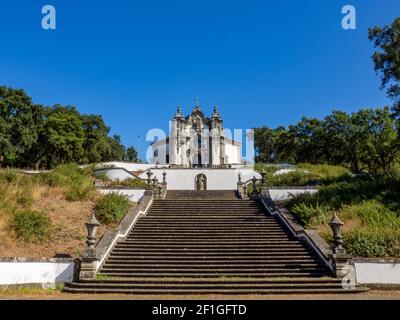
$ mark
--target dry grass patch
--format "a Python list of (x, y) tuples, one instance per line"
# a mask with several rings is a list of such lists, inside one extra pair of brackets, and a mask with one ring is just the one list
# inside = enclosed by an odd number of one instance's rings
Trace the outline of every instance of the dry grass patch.
[[(68, 165), (52, 173), (40, 175), (27, 175), (19, 173), (14, 170), (0, 170), (0, 253), (2, 257), (53, 257), (57, 255), (69, 255), (76, 258), (85, 248), (86, 231), (85, 224), (88, 220), (94, 207), (94, 202), (102, 196), (92, 188), (92, 177), (75, 166)], [(47, 216), (51, 222), (50, 232), (47, 238), (39, 241), (27, 241), (30, 239), (19, 236), (12, 222), (17, 214), (26, 211), (40, 212)], [(115, 223), (107, 226), (101, 225), (98, 231), (99, 238), (107, 230), (115, 227)]]

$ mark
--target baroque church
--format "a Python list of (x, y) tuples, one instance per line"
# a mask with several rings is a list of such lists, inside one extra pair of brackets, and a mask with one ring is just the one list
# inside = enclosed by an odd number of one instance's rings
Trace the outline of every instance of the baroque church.
[(184, 116), (181, 107), (178, 107), (177, 111), (172, 121), (170, 131), (170, 136), (166, 139), (160, 140), (152, 144), (152, 163), (156, 163), (162, 165), (169, 165), (170, 167), (195, 168), (228, 168), (235, 164), (242, 164), (242, 144), (229, 139), (225, 134), (223, 126), (223, 121), (217, 107), (215, 106), (210, 118), (205, 116), (200, 107), (197, 99), (196, 104), (191, 114)]

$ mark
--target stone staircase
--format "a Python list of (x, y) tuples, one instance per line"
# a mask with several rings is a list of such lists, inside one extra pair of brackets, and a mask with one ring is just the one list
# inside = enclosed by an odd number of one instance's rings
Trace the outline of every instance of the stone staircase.
[[(179, 191), (169, 192), (166, 200), (155, 200), (146, 217), (141, 217), (127, 238), (117, 244), (101, 268), (99, 277), (94, 280), (82, 280), (65, 288), (66, 292), (87, 293), (173, 294), (264, 294), (317, 293), (349, 293), (341, 285), (341, 281), (332, 277), (330, 271), (306, 244), (293, 238), (274, 218), (268, 214), (258, 201), (236, 199), (234, 191)], [(355, 293), (361, 289), (352, 289)]]

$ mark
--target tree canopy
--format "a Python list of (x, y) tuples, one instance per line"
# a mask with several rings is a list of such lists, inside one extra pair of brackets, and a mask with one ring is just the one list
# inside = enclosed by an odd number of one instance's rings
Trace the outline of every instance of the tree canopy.
[(394, 22), (389, 26), (369, 28), (369, 40), (373, 42), (375, 47), (378, 49), (373, 55), (373, 59), (375, 66), (375, 71), (381, 75), (381, 87), (382, 89), (386, 88), (388, 96), (393, 99), (394, 103), (393, 109), (396, 116), (400, 116), (400, 16), (394, 20)]
[(57, 104), (51, 107), (33, 104), (31, 98), (21, 89), (14, 89), (0, 86), (0, 166), (7, 166), (25, 168), (45, 168), (49, 169), (60, 164), (75, 162), (81, 164), (94, 163), (104, 161), (137, 161), (137, 153), (134, 147), (126, 148), (121, 141), (121, 137), (117, 135), (109, 136), (110, 129), (100, 115), (89, 115), (81, 114), (74, 106), (64, 106)]
[(372, 172), (387, 171), (399, 160), (400, 150), (400, 141), (397, 135), (397, 123), (390, 114), (389, 106), (382, 109), (365, 109), (349, 114), (336, 110), (322, 120), (304, 118), (296, 124), (288, 126), (288, 128), (280, 127), (273, 129), (265, 127), (255, 129), (255, 144), (258, 162), (265, 162), (276, 163), (280, 162), (321, 164), (323, 163), (348, 166), (355, 174), (364, 171)]

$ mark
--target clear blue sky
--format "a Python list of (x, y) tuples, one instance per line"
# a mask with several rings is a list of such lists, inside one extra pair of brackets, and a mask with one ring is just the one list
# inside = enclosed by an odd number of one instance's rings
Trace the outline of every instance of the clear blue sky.
[[(334, 0), (276, 1), (189, 1), (149, 1), (7, 0), (0, 3), (1, 46), (0, 51), (0, 85), (24, 88), (33, 98), (34, 102), (49, 105), (57, 103), (76, 106), (81, 112), (101, 114), (114, 133), (120, 134), (126, 145), (136, 145), (137, 135), (144, 136), (149, 128), (168, 128), (168, 121), (175, 111), (177, 105), (182, 104), (185, 114), (192, 110), (194, 96), (199, 96), (201, 106), (206, 113), (210, 113), (214, 104), (218, 105), (226, 126), (230, 128), (248, 128), (264, 125), (273, 127), (297, 122), (302, 116), (324, 117), (335, 108), (350, 112), (363, 107), (378, 107), (391, 103), (379, 88), (379, 80), (374, 71), (371, 59), (373, 48), (367, 38), (367, 27), (391, 23), (400, 13), (400, 0), (360, 0), (338, 1)], [(41, 28), (41, 7), (46, 4), (53, 4), (57, 10), (57, 31), (46, 31)], [(357, 30), (342, 30), (341, 25), (341, 7), (346, 4), (353, 4), (357, 10)], [(141, 147), (143, 157), (145, 146), (144, 142)]]

